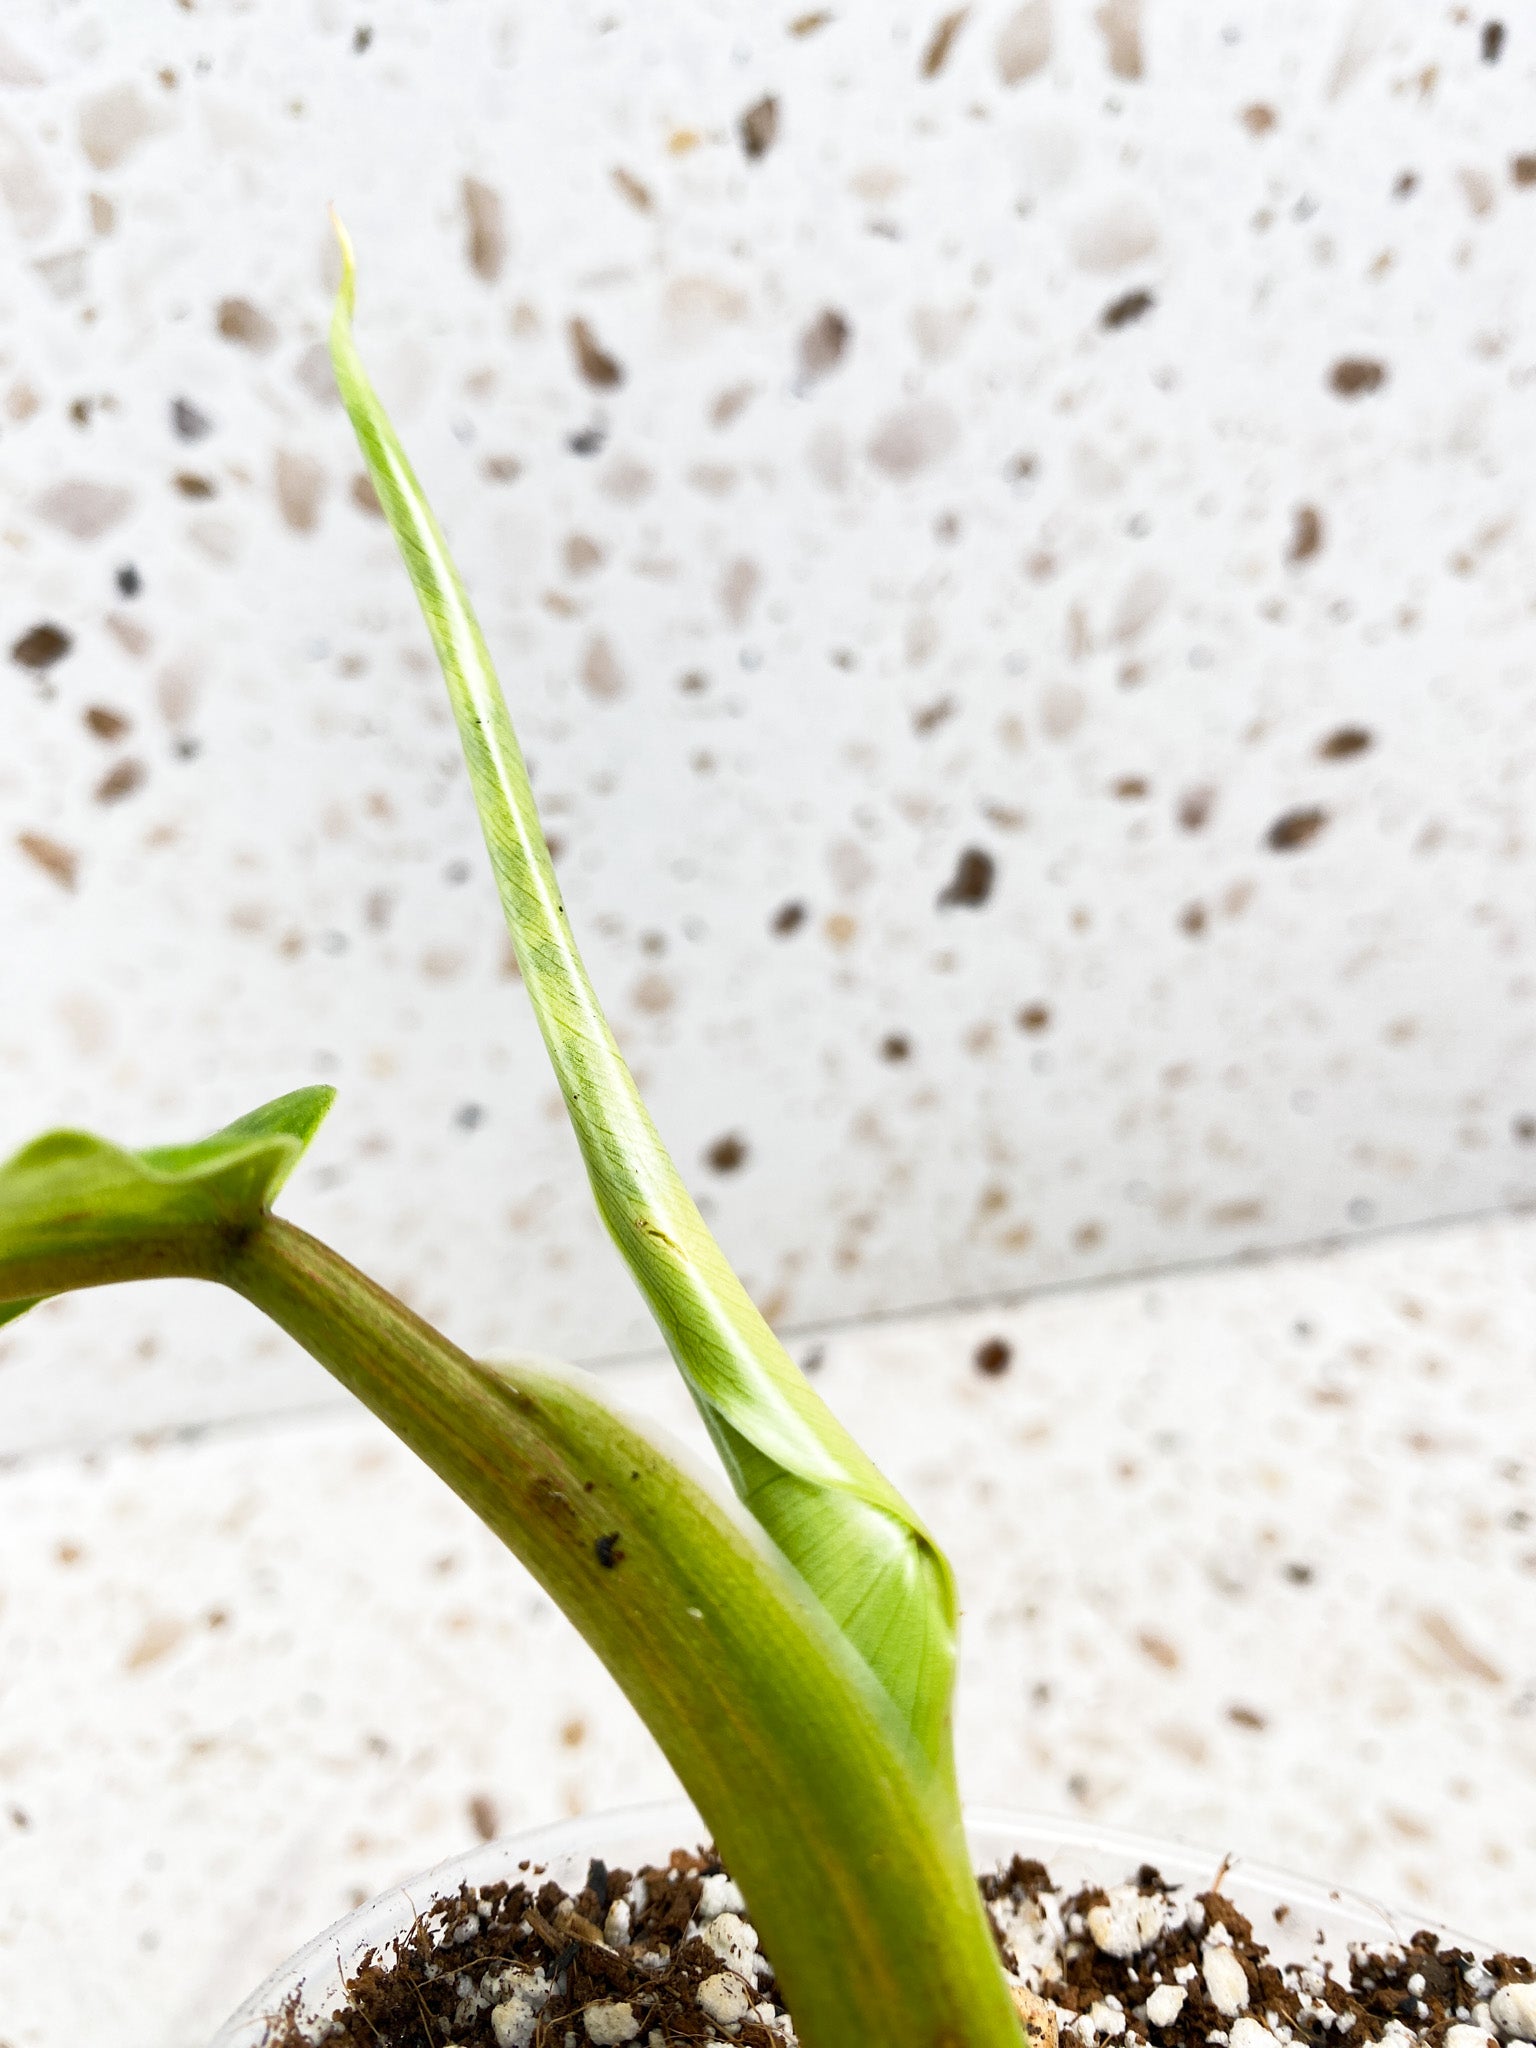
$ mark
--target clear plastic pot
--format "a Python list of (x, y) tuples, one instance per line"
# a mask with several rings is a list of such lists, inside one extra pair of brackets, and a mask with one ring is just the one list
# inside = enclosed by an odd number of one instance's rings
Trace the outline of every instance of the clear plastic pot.
[[(664, 1863), (671, 1849), (707, 1841), (708, 1833), (690, 1804), (673, 1801), (590, 1816), (488, 1842), (385, 1892), (326, 1929), (267, 1979), (218, 2033), (210, 2048), (264, 2048), (269, 2020), (298, 1992), (300, 2019), (322, 2018), (344, 2001), (344, 1983), (368, 1949), (385, 1950), (432, 1901), (460, 1887), (516, 1879), (525, 1860), (572, 1890), (579, 1889), (591, 1858), (632, 1870), (645, 1863)], [(1017, 1854), (1040, 1860), (1064, 1887), (1124, 1882), (1148, 1862), (1170, 1883), (1205, 1890), (1223, 1867), (1221, 1855), (1170, 1840), (1070, 1819), (983, 1809), (968, 1812), (967, 1827), (977, 1871), (1004, 1866)], [(1326, 1958), (1341, 1967), (1351, 1943), (1401, 1943), (1426, 1923), (1423, 1914), (1396, 1912), (1366, 1897), (1235, 1858), (1227, 1864), (1221, 1886), (1281, 1962)], [(1460, 1944), (1486, 1953), (1486, 1946), (1461, 1935)], [(1448, 1930), (1434, 1928), (1444, 1942), (1453, 1939)]]

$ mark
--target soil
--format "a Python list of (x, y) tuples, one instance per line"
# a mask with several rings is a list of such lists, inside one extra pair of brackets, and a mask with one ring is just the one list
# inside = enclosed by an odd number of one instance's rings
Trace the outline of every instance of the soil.
[[(789, 2048), (795, 2033), (741, 1899), (713, 1852), (676, 1850), (666, 1866), (631, 1872), (591, 1862), (585, 1886), (573, 1895), (526, 1863), (520, 1880), (461, 1890), (435, 1903), (385, 1955), (370, 1951), (347, 1983), (347, 1998), (328, 2019), (300, 2021), (292, 2007), (272, 2020), (265, 2048), (315, 2048), (321, 2041), (385, 2048), (579, 2048), (634, 2041), (644, 2048), (729, 2039), (746, 2048)], [(1150, 1865), (1113, 1890), (1057, 1891), (1042, 1863), (1020, 1858), (979, 1883), (1030, 2048), (1302, 2048), (1383, 2043), (1385, 2048), (1468, 2048), (1509, 2038), (1514, 2029), (1496, 2024), (1500, 1987), (1536, 1985), (1536, 1968), (1524, 1957), (1443, 1948), (1427, 1930), (1383, 1954), (1356, 1950), (1342, 1979), (1328, 1966), (1276, 1965), (1262, 1937), (1218, 1888), (1195, 1895), (1167, 1885)]]

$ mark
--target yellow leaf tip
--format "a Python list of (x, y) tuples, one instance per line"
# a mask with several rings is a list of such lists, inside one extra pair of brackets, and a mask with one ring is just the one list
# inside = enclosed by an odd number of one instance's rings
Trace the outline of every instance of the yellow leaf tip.
[(352, 241), (333, 202), (328, 209), (330, 219), (341, 257), (342, 269), (336, 300), (336, 319), (350, 323), (355, 306), (355, 256)]

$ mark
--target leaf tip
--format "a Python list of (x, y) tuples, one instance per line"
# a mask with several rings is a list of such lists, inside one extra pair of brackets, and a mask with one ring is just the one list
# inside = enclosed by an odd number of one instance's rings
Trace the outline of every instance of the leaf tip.
[(333, 347), (340, 333), (350, 326), (355, 306), (355, 278), (356, 268), (353, 244), (336, 206), (332, 203), (328, 208), (331, 225), (337, 241), (342, 265), (332, 322), (332, 337)]

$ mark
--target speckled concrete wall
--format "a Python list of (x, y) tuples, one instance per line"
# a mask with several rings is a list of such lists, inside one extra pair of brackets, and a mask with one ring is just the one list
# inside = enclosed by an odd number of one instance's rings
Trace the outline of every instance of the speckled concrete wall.
[[(1536, 771), (1527, 497), (1536, 374), (1528, 311), (1536, 178), (1530, 23), (1423, 5), (887, 5), (429, 6), (398, 0), (189, 0), (161, 8), (12, 0), (0, 24), (0, 680), (1, 1144), (69, 1119), (139, 1142), (190, 1135), (304, 1079), (334, 1078), (342, 1100), (289, 1206), (467, 1340), (601, 1357), (648, 1340), (598, 1232), (505, 954), (438, 685), (324, 367), (332, 197), (360, 246), (362, 340), (461, 554), (514, 697), (593, 970), (665, 1128), (761, 1299), (792, 1324), (1012, 1290), (1493, 1206), (1536, 1192), (1536, 862), (1523, 821)], [(229, 1304), (160, 1293), (54, 1308), (6, 1337), (0, 1416), (10, 1445), (306, 1403), (325, 1383)]]

